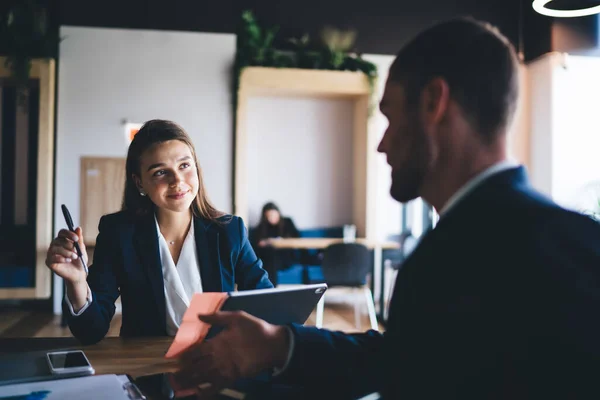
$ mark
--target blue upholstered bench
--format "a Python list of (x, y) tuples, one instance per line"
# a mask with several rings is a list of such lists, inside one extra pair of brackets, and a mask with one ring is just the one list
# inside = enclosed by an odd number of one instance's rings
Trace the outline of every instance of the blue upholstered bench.
[[(278, 271), (278, 280), (279, 284), (299, 284), (303, 283), (304, 268), (306, 268), (308, 277), (308, 283), (319, 283), (324, 282), (324, 278), (321, 269), (320, 265), (300, 265), (298, 264), (284, 270)], [(343, 238), (343, 227), (326, 227), (324, 228), (316, 228), (300, 230), (300, 237), (305, 238), (319, 238), (323, 237), (332, 238)], [(317, 255), (318, 251), (316, 250), (310, 250), (308, 254)]]
[(16, 266), (8, 266), (2, 265), (0, 268), (0, 288), (24, 288), (33, 287), (34, 283), (34, 269), (30, 267)]

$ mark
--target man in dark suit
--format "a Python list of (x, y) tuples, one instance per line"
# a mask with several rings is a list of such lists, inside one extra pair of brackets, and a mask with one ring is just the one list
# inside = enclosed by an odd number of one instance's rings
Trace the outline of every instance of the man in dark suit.
[(378, 150), (386, 155), (392, 170), (391, 196), (402, 203), (421, 196), (441, 213), (438, 225), (426, 234), (398, 274), (385, 335), (372, 331), (361, 334), (348, 334), (300, 326), (278, 327), (242, 313), (218, 313), (200, 319), (226, 327), (218, 337), (196, 346), (186, 355), (177, 377), (187, 385), (209, 383), (206, 393), (269, 368), (275, 368), (275, 381), (295, 384), (333, 398), (356, 398), (375, 391), (388, 399), (495, 399), (600, 398), (600, 225), (588, 217), (563, 209), (530, 187), (524, 168), (508, 161), (507, 139), (518, 97), (518, 63), (513, 47), (494, 27), (471, 20), (461, 19), (441, 23), (421, 33), (402, 49), (390, 69), (380, 109), (390, 122)]

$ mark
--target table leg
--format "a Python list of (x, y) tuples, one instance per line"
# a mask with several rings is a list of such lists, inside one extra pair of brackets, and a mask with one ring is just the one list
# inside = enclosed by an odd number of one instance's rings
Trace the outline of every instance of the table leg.
[(381, 314), (383, 309), (381, 306), (381, 300), (383, 297), (383, 290), (384, 286), (381, 286), (381, 278), (384, 273), (382, 265), (383, 262), (382, 257), (382, 250), (381, 246), (376, 246), (374, 249), (374, 257), (372, 287), (372, 291), (374, 299), (376, 306), (376, 311), (379, 304), (379, 313)]
[[(385, 308), (385, 302), (386, 274), (386, 270), (385, 265), (382, 265), (382, 271), (380, 279), (381, 294), (378, 299), (377, 306), (379, 311), (377, 315), (379, 320), (384, 325), (386, 321)], [(382, 262), (383, 264), (383, 259)]]

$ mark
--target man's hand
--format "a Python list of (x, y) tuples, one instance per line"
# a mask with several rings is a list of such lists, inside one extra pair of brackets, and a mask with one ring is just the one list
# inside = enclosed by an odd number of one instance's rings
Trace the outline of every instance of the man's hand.
[(290, 344), (289, 334), (285, 327), (273, 325), (243, 312), (218, 312), (211, 315), (198, 316), (203, 321), (212, 325), (220, 326), (224, 328), (218, 335), (191, 348), (183, 354), (180, 360), (181, 369), (174, 375), (178, 384), (185, 388), (196, 388), (199, 397), (212, 397), (221, 390), (241, 378), (248, 378), (256, 376), (261, 372), (275, 367), (282, 368), (286, 361)]

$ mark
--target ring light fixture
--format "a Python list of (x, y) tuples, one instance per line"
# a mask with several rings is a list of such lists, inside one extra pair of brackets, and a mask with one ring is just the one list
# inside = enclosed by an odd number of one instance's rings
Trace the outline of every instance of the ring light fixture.
[(587, 16), (600, 13), (600, 5), (591, 7), (573, 10), (562, 10), (552, 9), (545, 7), (553, 0), (534, 0), (532, 6), (535, 11), (543, 15), (554, 17), (576, 17)]

